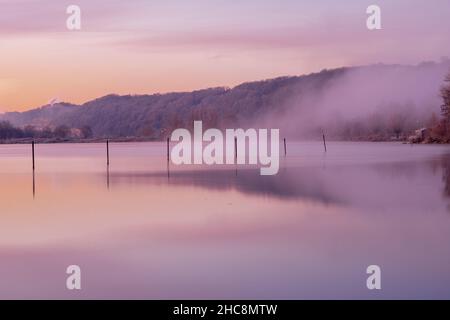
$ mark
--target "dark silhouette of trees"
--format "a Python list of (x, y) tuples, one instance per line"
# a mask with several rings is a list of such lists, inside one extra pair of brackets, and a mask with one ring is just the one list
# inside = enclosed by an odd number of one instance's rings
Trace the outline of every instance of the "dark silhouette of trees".
[(93, 132), (90, 126), (89, 126), (86, 125), (81, 128), (80, 129), (82, 137), (82, 138), (87, 139), (92, 138), (93, 136)]
[(431, 142), (439, 142), (450, 143), (450, 72), (445, 79), (445, 82), (441, 89), (441, 96), (443, 100), (443, 104), (441, 106), (442, 117), (441, 121), (439, 121), (437, 125), (433, 126), (431, 130)]
[(404, 116), (404, 114), (399, 113), (395, 113), (390, 116), (389, 123), (388, 122), (389, 127), (396, 138), (397, 139), (399, 139), (401, 133), (405, 131), (404, 127), (406, 120), (406, 116)]
[(44, 127), (40, 133), (40, 137), (43, 138), (49, 138), (53, 137), (53, 133), (52, 129), (48, 126)]
[(6, 121), (0, 121), (0, 140), (4, 140), (25, 139), (29, 138), (38, 139), (64, 139), (68, 138), (75, 139), (89, 139), (94, 137), (91, 127), (86, 125), (79, 128), (79, 134), (77, 134), (77, 130), (72, 130), (67, 126), (62, 125), (57, 127), (53, 129), (49, 126), (45, 126), (44, 128), (40, 129), (32, 125), (28, 125), (22, 128), (17, 127), (13, 126), (10, 122)]
[(70, 130), (67, 126), (63, 125), (59, 125), (61, 126), (56, 127), (54, 131), (54, 136), (56, 136), (58, 138), (67, 138), (70, 132)]
[(443, 117), (446, 122), (447, 126), (447, 130), (450, 123), (450, 72), (445, 79), (446, 84), (441, 88), (441, 94), (443, 101), (443, 103), (441, 107)]
[(24, 134), (24, 132), (20, 129), (13, 127), (10, 122), (6, 121), (1, 121), (0, 124), (0, 138), (2, 139), (6, 139), (23, 138)]

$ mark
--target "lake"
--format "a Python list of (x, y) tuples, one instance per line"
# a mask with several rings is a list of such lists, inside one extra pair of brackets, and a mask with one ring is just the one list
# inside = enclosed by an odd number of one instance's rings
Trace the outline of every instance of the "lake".
[[(110, 143), (111, 164), (107, 169), (105, 144), (58, 144), (36, 145), (36, 171), (33, 176), (30, 145), (0, 145), (0, 298), (53, 299), (103, 298), (174, 299), (245, 299), (450, 298), (450, 147), (442, 145), (409, 145), (393, 143), (328, 142), (328, 152), (324, 154), (322, 142), (288, 142), (287, 157), (281, 156), (279, 173), (274, 176), (260, 176), (258, 166), (167, 166), (165, 143)], [(73, 264), (81, 266), (82, 290), (66, 290), (66, 268)], [(381, 290), (368, 290), (366, 268), (373, 264), (381, 266)]]

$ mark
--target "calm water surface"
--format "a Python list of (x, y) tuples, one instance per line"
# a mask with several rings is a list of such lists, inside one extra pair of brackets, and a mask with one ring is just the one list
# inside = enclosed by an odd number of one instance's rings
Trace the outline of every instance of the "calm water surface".
[[(167, 168), (165, 143), (114, 143), (110, 145), (111, 165), (107, 171), (104, 144), (36, 145), (36, 172), (33, 178), (29, 145), (0, 145), (0, 298), (176, 298), (189, 299), (244, 298), (273, 299), (337, 298), (450, 298), (450, 150), (449, 146), (407, 145), (392, 143), (329, 143), (327, 155), (319, 142), (288, 144), (288, 157), (282, 158), (280, 172), (275, 176), (259, 176), (259, 168), (243, 167), (188, 166)], [(65, 286), (67, 265), (78, 264), (82, 270), (82, 291), (68, 291)], [(382, 269), (382, 291), (369, 291), (366, 287), (366, 266), (377, 263)]]

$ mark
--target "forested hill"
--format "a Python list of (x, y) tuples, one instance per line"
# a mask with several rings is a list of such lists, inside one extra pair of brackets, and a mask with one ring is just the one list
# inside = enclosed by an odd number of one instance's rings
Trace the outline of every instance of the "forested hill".
[(109, 95), (78, 105), (67, 103), (58, 103), (23, 112), (11, 112), (0, 115), (0, 121), (8, 121), (14, 126), (22, 128), (32, 126), (37, 130), (51, 130), (59, 126), (70, 128), (89, 128), (93, 137), (145, 137), (151, 139), (162, 139), (175, 128), (191, 128), (193, 120), (203, 120), (205, 127), (231, 128), (252, 126), (277, 127), (284, 131), (284, 135), (298, 138), (314, 136), (322, 128), (335, 138), (354, 139), (373, 137), (384, 138), (405, 135), (415, 129), (428, 125), (439, 117), (439, 89), (446, 74), (450, 68), (450, 61), (446, 59), (438, 63), (430, 62), (412, 66), (390, 65), (378, 65), (333, 69), (307, 75), (288, 77), (245, 83), (232, 88), (213, 88), (189, 92), (142, 95)]

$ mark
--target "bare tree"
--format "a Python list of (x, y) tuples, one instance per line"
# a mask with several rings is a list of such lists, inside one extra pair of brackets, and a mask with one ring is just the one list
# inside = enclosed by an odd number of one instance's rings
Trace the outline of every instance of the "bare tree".
[(444, 116), (443, 123), (443, 129), (445, 137), (448, 139), (450, 138), (450, 72), (445, 79), (445, 83), (443, 87), (441, 89), (441, 96), (443, 100), (443, 103), (441, 107), (443, 118)]
[(441, 107), (442, 113), (445, 118), (448, 121), (446, 122), (450, 121), (450, 73), (446, 76), (445, 82), (448, 82), (441, 89), (441, 95), (443, 99), (443, 104)]

